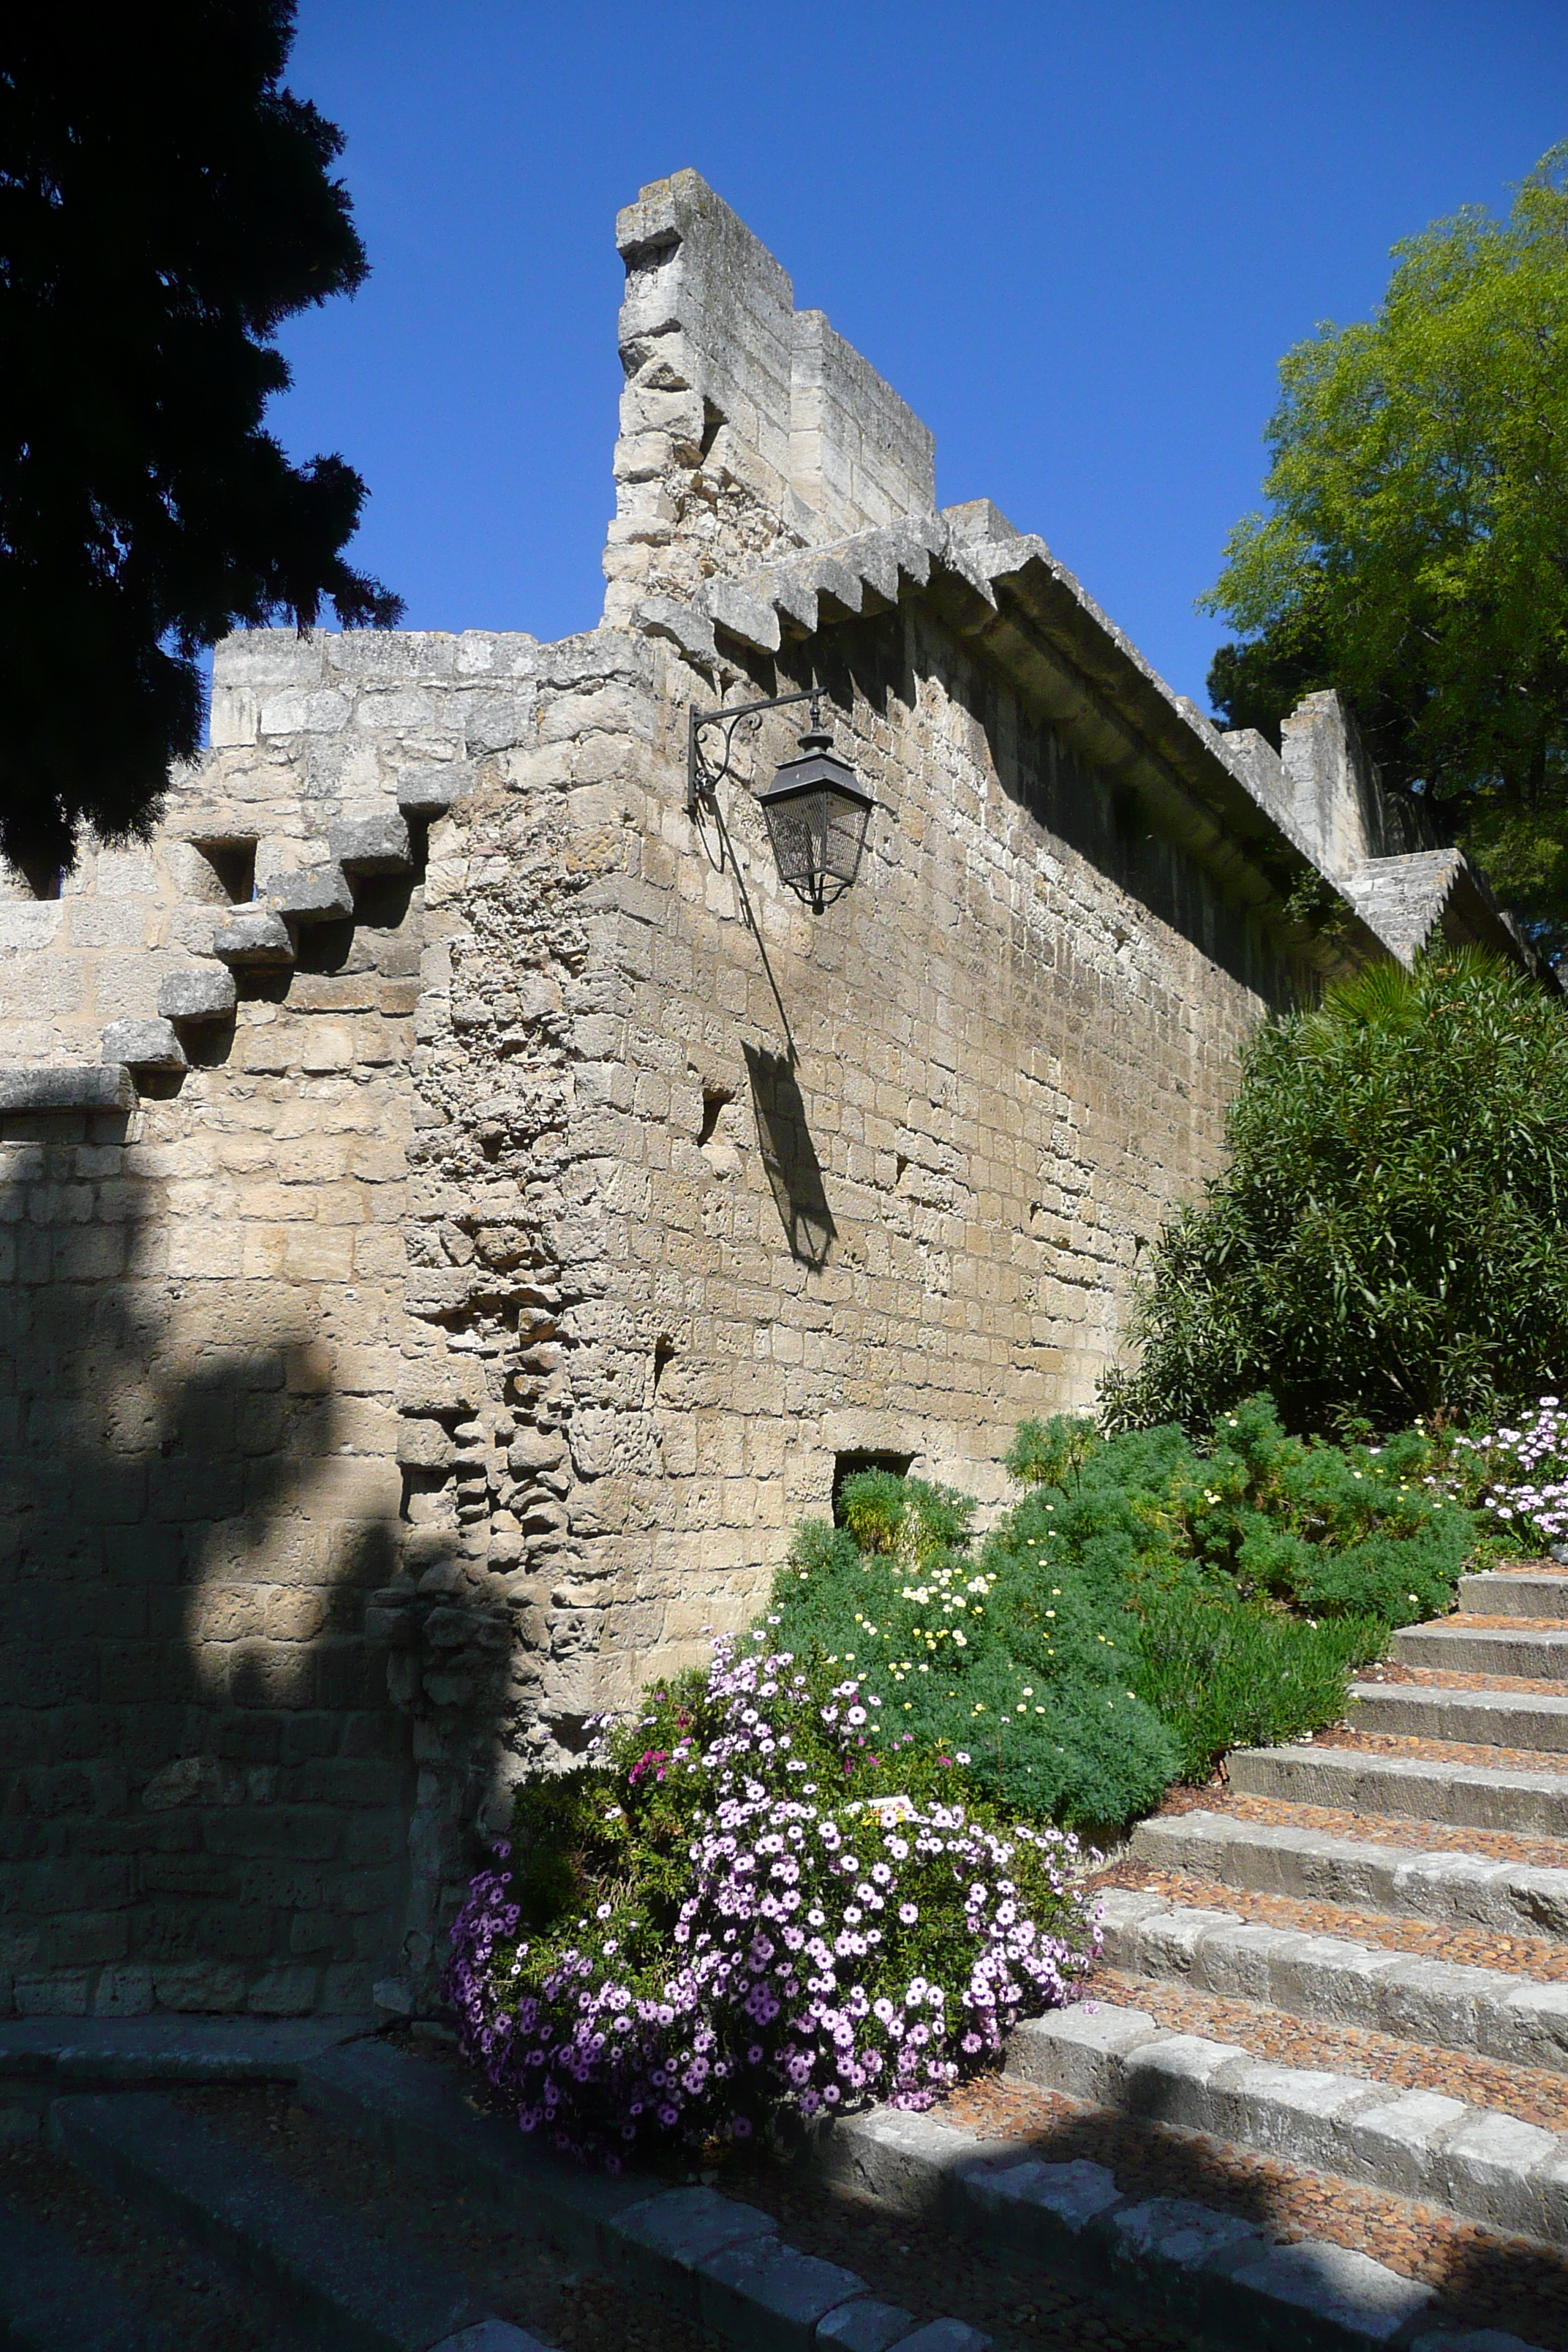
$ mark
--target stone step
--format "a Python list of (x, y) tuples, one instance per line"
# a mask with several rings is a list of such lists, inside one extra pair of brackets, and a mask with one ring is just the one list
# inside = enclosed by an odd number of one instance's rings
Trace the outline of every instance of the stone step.
[(741, 2347), (779, 2347), (784, 2352), (830, 2346), (852, 2352), (984, 2352), (989, 2340), (954, 2319), (918, 2326), (910, 2313), (875, 2300), (858, 2275), (781, 2242), (771, 2216), (704, 2188), (672, 2189), (652, 2177), (608, 2176), (555, 2158), (501, 2116), (475, 2113), (456, 2076), (384, 2042), (366, 2041), (331, 2053), (300, 2069), (300, 2097), (329, 2126), (361, 2138), (410, 2174), (445, 2185), (460, 2177), (467, 2195), (501, 2215), (523, 2235), (541, 2238), (574, 2258), (594, 2264)]
[(1357, 1683), (1349, 1693), (1348, 1718), (1354, 1731), (1559, 1753), (1568, 1751), (1568, 1696), (1542, 1693), (1457, 1688), (1403, 1684)]
[(407, 815), (400, 809), (343, 816), (329, 826), (329, 845), (333, 860), (345, 873), (374, 875), (405, 874), (412, 869), (413, 856)]
[(1235, 1750), (1227, 1760), (1231, 1788), (1237, 1793), (1327, 1808), (1396, 1815), (1461, 1827), (1479, 1827), (1542, 1837), (1568, 1837), (1568, 1772), (1521, 1770), (1387, 1755), (1352, 1748), (1291, 1747)]
[(354, 904), (352, 886), (342, 865), (333, 862), (270, 876), (264, 888), (258, 879), (258, 896), (268, 909), (293, 924), (303, 925), (347, 919), (353, 916)]
[(121, 1065), (134, 1071), (178, 1072), (187, 1067), (185, 1054), (171, 1021), (162, 1017), (148, 1019), (119, 1019), (107, 1025), (100, 1034), (101, 1059), (105, 1065)]
[(282, 969), (291, 967), (295, 961), (294, 941), (282, 916), (273, 911), (252, 908), (237, 909), (214, 930), (213, 954), (219, 961), (233, 967), (246, 969)]
[(110, 2268), (79, 2251), (64, 2230), (0, 2200), (0, 2342), (16, 2352), (167, 2352), (167, 2337), (121, 2289)]
[(226, 2269), (265, 2291), (289, 2323), (322, 2344), (352, 2346), (361, 2352), (458, 2352), (468, 2330), (487, 2326), (486, 2352), (542, 2352), (536, 2339), (487, 2317), (468, 2284), (411, 2251), (357, 2236), (348, 2215), (309, 2193), (165, 2096), (128, 2091), (112, 2095), (73, 2095), (56, 2100), (49, 2112), (49, 2135), (57, 2149), (100, 2187), (184, 2237)]
[(1464, 1927), (1478, 1926), (1507, 1935), (1568, 1937), (1568, 1868), (1544, 1867), (1459, 1852), (1418, 1853), (1406, 1846), (1377, 1844), (1308, 1827), (1252, 1822), (1228, 1814), (1196, 1811), (1141, 1822), (1130, 1840), (1132, 1857), (1154, 1868), (1183, 1871), (1218, 1884)]
[(1394, 1637), (1391, 1654), (1402, 1664), (1451, 1671), (1561, 1679), (1568, 1675), (1568, 1627), (1538, 1622), (1513, 1627), (1475, 1625), (1446, 1621), (1400, 1629)]
[(294, 2083), (305, 2063), (376, 2030), (371, 2018), (276, 2019), (162, 2014), (121, 2019), (80, 2019), (54, 2016), (0, 2020), (0, 2080), (37, 2084), (46, 2098), (69, 2089)]
[(1458, 1606), (1464, 1612), (1484, 1616), (1514, 1615), (1538, 1619), (1568, 1618), (1568, 1574), (1544, 1569), (1526, 1571), (1487, 1571), (1460, 1577), (1458, 1591)]
[(1008, 2075), (1117, 2111), (1248, 2148), (1298, 2166), (1439, 2205), (1461, 2218), (1560, 2247), (1568, 2245), (1568, 2139), (1497, 2110), (1483, 2110), (1434, 2092), (1399, 2090), (1367, 2076), (1289, 2067), (1258, 2059), (1237, 2045), (1160, 2028), (1142, 2011), (1100, 2005), (1054, 2011), (1016, 2028), (1005, 2062)]
[(1304, 2018), (1326, 2021), (1522, 2065), (1568, 2073), (1568, 1984), (1531, 1982), (1512, 1972), (1419, 1957), (1349, 1939), (1246, 1921), (1236, 1912), (1181, 1906), (1164, 1895), (1117, 1889), (1104, 1893), (1104, 1959), (1121, 1971), (1258, 2003)]
[(167, 975), (160, 984), (157, 1000), (158, 1015), (178, 1025), (200, 1026), (232, 1019), (237, 1006), (237, 988), (231, 970), (213, 960), (189, 964)]
[(1110, 2166), (1082, 2159), (1053, 2163), (1014, 2143), (987, 2141), (940, 2116), (879, 2109), (841, 2119), (810, 2144), (804, 2159), (816, 2179), (914, 2224), (928, 2262), (984, 2253), (1001, 2269), (1024, 2278), (1043, 2273), (1106, 2297), (1143, 2327), (1153, 2313), (1172, 2325), (1183, 2342), (1231, 2346), (1243, 2352), (1378, 2352), (1394, 2345), (1415, 2352), (1533, 2352), (1516, 2336), (1444, 2324), (1433, 2289), (1353, 2250), (1317, 2238), (1281, 2243), (1262, 2223), (1189, 2199), (1122, 2190)]

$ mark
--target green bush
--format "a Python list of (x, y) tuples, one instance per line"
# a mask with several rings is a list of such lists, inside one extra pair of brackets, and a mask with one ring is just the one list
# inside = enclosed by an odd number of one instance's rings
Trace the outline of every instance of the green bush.
[(1267, 1396), (1222, 1417), (1201, 1451), (1174, 1425), (1103, 1439), (1083, 1420), (1022, 1424), (1008, 1462), (1027, 1493), (981, 1545), (967, 1540), (968, 1506), (949, 1491), (875, 1473), (845, 1485), (843, 1529), (805, 1522), (773, 1596), (785, 1647), (860, 1674), (896, 1725), (952, 1753), (994, 1801), (1098, 1833), (1119, 1828), (1152, 1806), (1175, 1778), (1201, 1778), (1231, 1745), (1277, 1742), (1331, 1719), (1342, 1709), (1348, 1673), (1381, 1651), (1390, 1628), (1444, 1610), (1476, 1532), (1469, 1514), (1429, 1485), (1434, 1448), (1418, 1432), (1380, 1448), (1301, 1441), (1285, 1434)]
[(1247, 1047), (1227, 1126), (1229, 1167), (1165, 1226), (1135, 1302), (1130, 1334), (1142, 1349), (1137, 1369), (1111, 1373), (1100, 1393), (1105, 1426), (1125, 1431), (1177, 1421), (1195, 1433), (1240, 1399), (1267, 1388), (1291, 1429), (1342, 1428), (1354, 1416), (1388, 1430), (1430, 1416), (1491, 1413), (1501, 1400), (1560, 1385), (1568, 1359), (1568, 1034), (1560, 1002), (1503, 963), (1471, 950), (1424, 958), (1413, 973), (1383, 964), (1329, 992), (1321, 1008), (1269, 1021)]

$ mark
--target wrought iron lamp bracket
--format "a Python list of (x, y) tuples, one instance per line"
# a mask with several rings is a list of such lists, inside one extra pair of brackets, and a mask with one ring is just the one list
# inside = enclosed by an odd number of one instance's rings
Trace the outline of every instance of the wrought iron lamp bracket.
[[(696, 820), (706, 806), (713, 805), (719, 783), (731, 775), (731, 761), (735, 732), (741, 722), (773, 710), (810, 701), (812, 731), (818, 730), (821, 688), (815, 688), (742, 705), (700, 713), (694, 707), (689, 712), (687, 814)], [(706, 756), (700, 739), (704, 730), (720, 727), (723, 731), (722, 753), (715, 762)]]

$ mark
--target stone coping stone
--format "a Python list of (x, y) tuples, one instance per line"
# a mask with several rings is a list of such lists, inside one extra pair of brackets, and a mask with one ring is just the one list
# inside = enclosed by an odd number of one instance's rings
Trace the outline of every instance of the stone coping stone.
[(430, 2352), (486, 2317), (468, 2284), (415, 2252), (358, 2235), (342, 2211), (295, 2185), (246, 2148), (157, 2093), (123, 2092), (63, 2096), (49, 2108), (49, 2134), (54, 2147), (98, 2186), (179, 2233), (270, 2298), (289, 2323), (344, 2352)]
[(446, 2182), (460, 2172), (467, 2192), (501, 2212), (514, 2226), (654, 2294), (740, 2347), (805, 2352), (818, 2343), (862, 2352), (983, 2352), (989, 2340), (952, 2321), (939, 2324), (958, 2334), (929, 2337), (908, 2312), (875, 2301), (857, 2274), (790, 2248), (777, 2238), (773, 2217), (705, 2187), (669, 2188), (649, 2177), (610, 2176), (561, 2163), (499, 2115), (479, 2112), (454, 2073), (384, 2042), (362, 2041), (329, 2053), (300, 2069), (300, 2095), (328, 2126), (354, 2134), (415, 2176)]
[(46, 2018), (0, 2021), (0, 2076), (40, 2078), (75, 2087), (190, 2083), (294, 2082), (305, 2063), (374, 2030), (369, 2020), (262, 2020), (166, 2016), (112, 2021)]
[(1138, 1824), (1131, 1842), (1131, 1858), (1150, 1866), (1178, 1869), (1239, 1887), (1513, 1934), (1551, 1937), (1568, 1936), (1568, 1870), (1520, 1864), (1457, 1850), (1427, 1852), (1339, 1836), (1316, 1829), (1254, 1822), (1196, 1809), (1182, 1814), (1153, 1818)]
[(109, 2268), (79, 2252), (68, 2234), (56, 2226), (0, 2200), (0, 2342), (16, 2352), (167, 2352), (167, 2336), (131, 2301)]
[(139, 1098), (128, 1066), (101, 1063), (72, 1066), (0, 1067), (0, 1114), (49, 1115), (126, 1111), (135, 1108)]

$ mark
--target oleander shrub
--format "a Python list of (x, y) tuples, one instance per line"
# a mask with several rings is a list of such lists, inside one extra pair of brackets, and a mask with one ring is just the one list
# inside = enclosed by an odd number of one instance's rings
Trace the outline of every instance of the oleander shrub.
[(794, 1657), (772, 1621), (748, 1639), (716, 1641), (711, 1666), (651, 1690), (634, 1722), (602, 1730), (587, 1766), (521, 1789), (510, 1842), (474, 1883), (454, 1932), (446, 1981), (464, 2052), (529, 2131), (615, 2168), (644, 2142), (747, 2137), (783, 2106), (806, 2116), (874, 2098), (914, 2108), (997, 2051), (1008, 2025), (1067, 1999), (1099, 1945), (1074, 1839), (1037, 1824), (1013, 1825), (976, 1800), (952, 1752), (892, 1725), (887, 1706), (861, 1677)]
[(1105, 1426), (1123, 1431), (1178, 1422), (1195, 1435), (1249, 1394), (1267, 1389), (1291, 1430), (1331, 1430), (1358, 1416), (1386, 1431), (1436, 1415), (1463, 1421), (1500, 1412), (1508, 1400), (1561, 1385), (1568, 1359), (1568, 1026), (1562, 1003), (1512, 967), (1474, 950), (1444, 950), (1422, 959), (1414, 971), (1380, 964), (1328, 991), (1321, 1007), (1269, 1020), (1243, 1051), (1240, 1083), (1227, 1118), (1228, 1166), (1167, 1223), (1151, 1256), (1128, 1327), (1140, 1360), (1108, 1376), (1100, 1393)]
[(804, 1524), (773, 1596), (786, 1646), (860, 1675), (894, 1723), (956, 1755), (973, 1783), (1001, 1806), (1102, 1835), (1152, 1809), (1173, 1780), (1202, 1779), (1228, 1747), (1284, 1740), (1341, 1714), (1349, 1674), (1382, 1652), (1392, 1627), (1444, 1611), (1477, 1531), (1472, 1515), (1434, 1484), (1436, 1450), (1419, 1431), (1374, 1448), (1289, 1436), (1266, 1396), (1222, 1415), (1201, 1447), (1174, 1425), (1105, 1437), (1083, 1419), (1023, 1423), (1007, 1459), (1026, 1495), (982, 1544), (969, 1539), (970, 1507), (949, 1491), (874, 1472), (845, 1484), (842, 1528)]

